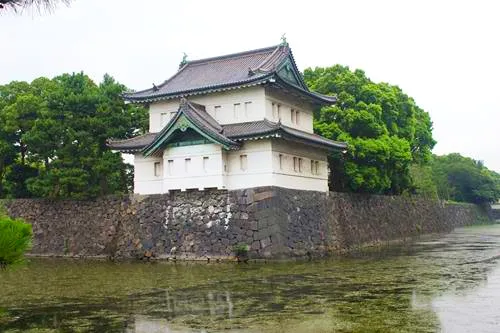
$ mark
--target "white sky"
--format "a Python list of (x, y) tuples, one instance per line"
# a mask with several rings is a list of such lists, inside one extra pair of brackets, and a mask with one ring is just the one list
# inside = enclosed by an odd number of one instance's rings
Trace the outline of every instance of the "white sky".
[(0, 15), (0, 85), (15, 80), (31, 80), (40, 76), (52, 77), (62, 73), (83, 71), (99, 82), (106, 71), (132, 89), (143, 89), (162, 82), (175, 72), (184, 52), (192, 59), (214, 56), (278, 44), (281, 36), (285, 32), (300, 69), (312, 66), (329, 66), (337, 63), (364, 70), (371, 79), (398, 85), (432, 116), (434, 123), (434, 136), (438, 143), (433, 152), (439, 154), (456, 152), (484, 161), (487, 167), (500, 172), (500, 2), (495, 0), (455, 1), (390, 1), (380, 0), (353, 1), (268, 1), (253, 0), (249, 1), (77, 0), (68, 7), (59, 7), (51, 14), (26, 13), (19, 15), (4, 13)]

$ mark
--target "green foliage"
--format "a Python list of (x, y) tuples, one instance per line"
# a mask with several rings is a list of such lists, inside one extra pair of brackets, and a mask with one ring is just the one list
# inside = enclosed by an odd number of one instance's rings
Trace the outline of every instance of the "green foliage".
[(31, 244), (32, 234), (31, 225), (19, 219), (12, 219), (0, 212), (0, 268), (4, 268), (22, 262), (26, 250), (28, 250)]
[(238, 243), (240, 244), (236, 244), (233, 248), (234, 253), (238, 260), (239, 261), (248, 261), (249, 257), (249, 249), (250, 249), (249, 245), (242, 243)]
[(474, 160), (468, 157), (464, 157), (457, 153), (440, 156), (434, 156), (432, 163), (432, 169), (434, 181), (437, 187), (437, 191), (440, 198), (447, 200), (451, 200), (461, 202), (467, 202), (480, 204), (485, 203), (492, 203), (500, 200), (500, 174), (490, 170), (485, 167), (482, 162)]
[(329, 186), (337, 191), (346, 191), (391, 194), (399, 194), (412, 187), (410, 169), (411, 163), (425, 163), (429, 161), (435, 142), (432, 137), (432, 123), (428, 114), (416, 105), (413, 99), (403, 93), (399, 87), (383, 83), (374, 83), (360, 70), (351, 71), (348, 67), (337, 65), (327, 68), (305, 69), (304, 78), (310, 89), (324, 94), (337, 96), (339, 102), (334, 106), (316, 110), (314, 128), (317, 133), (333, 140), (346, 141), (349, 145), (349, 151), (344, 155), (337, 153), (331, 155), (329, 159), (332, 175)]
[(431, 199), (439, 199), (438, 193), (437, 186), (433, 176), (433, 170), (431, 165), (414, 164), (410, 168), (410, 173), (412, 180), (413, 187), (411, 190), (411, 192), (420, 196)]
[(127, 193), (132, 187), (129, 166), (123, 163), (119, 154), (111, 152), (106, 146), (106, 139), (111, 138), (129, 138), (145, 130), (148, 117), (145, 109), (124, 103), (121, 95), (127, 88), (118, 83), (108, 74), (98, 86), (87, 76), (82, 73), (62, 74), (52, 79), (38, 78), (30, 84), (25, 82), (14, 82), (0, 87), (0, 197), (20, 197), (85, 198), (114, 193)]

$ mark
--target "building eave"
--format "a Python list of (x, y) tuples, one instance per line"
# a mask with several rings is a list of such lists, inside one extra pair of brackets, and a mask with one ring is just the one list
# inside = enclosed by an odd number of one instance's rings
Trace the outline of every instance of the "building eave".
[(179, 91), (171, 93), (158, 95), (154, 95), (142, 97), (135, 97), (131, 94), (123, 94), (122, 97), (126, 100), (130, 102), (139, 104), (156, 102), (160, 101), (192, 96), (226, 91), (252, 87), (269, 83), (269, 79), (273, 77), (273, 72), (259, 77), (233, 83), (227, 84), (217, 85), (188, 90)]

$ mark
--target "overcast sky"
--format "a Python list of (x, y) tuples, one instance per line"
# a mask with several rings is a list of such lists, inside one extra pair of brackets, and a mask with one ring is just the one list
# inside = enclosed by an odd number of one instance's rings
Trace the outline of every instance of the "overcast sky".
[(279, 44), (284, 32), (300, 69), (337, 64), (363, 69), (372, 80), (388, 82), (399, 86), (430, 114), (434, 124), (434, 136), (438, 143), (433, 152), (439, 154), (456, 152), (484, 161), (489, 168), (500, 171), (500, 2), (494, 0), (454, 1), (352, 1), (244, 1), (76, 0), (69, 7), (61, 6), (52, 13), (0, 14), (0, 85), (15, 80), (29, 81), (41, 76), (52, 77), (62, 73), (83, 71), (99, 82), (105, 72), (113, 75), (118, 81), (135, 90), (148, 88), (154, 83), (160, 83), (175, 73), (184, 51), (190, 60)]

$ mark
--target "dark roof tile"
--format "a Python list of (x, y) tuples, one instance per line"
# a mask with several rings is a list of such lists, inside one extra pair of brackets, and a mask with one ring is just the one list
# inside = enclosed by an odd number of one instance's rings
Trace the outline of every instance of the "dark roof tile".
[[(131, 100), (153, 99), (159, 97), (172, 95), (176, 96), (180, 93), (196, 90), (235, 84), (241, 84), (256, 81), (263, 78), (272, 70), (288, 55), (289, 49), (285, 46), (275, 46), (266, 48), (211, 58), (192, 61), (188, 61), (176, 74), (157, 87), (133, 93), (124, 94), (125, 98)], [(250, 69), (253, 74), (249, 74)]]
[(107, 144), (111, 149), (126, 152), (135, 152), (139, 151), (143, 148), (148, 145), (154, 140), (158, 133), (146, 133), (146, 134), (123, 140), (114, 140), (112, 139), (108, 140)]

